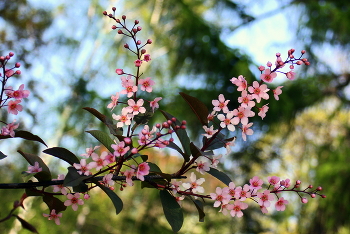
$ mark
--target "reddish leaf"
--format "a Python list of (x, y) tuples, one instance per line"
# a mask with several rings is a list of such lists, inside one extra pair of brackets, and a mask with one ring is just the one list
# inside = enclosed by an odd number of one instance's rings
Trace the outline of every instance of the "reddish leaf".
[(206, 125), (207, 127), (208, 122), (207, 118), (209, 114), (208, 108), (205, 105), (205, 104), (198, 99), (192, 96), (186, 94), (182, 92), (178, 93), (183, 97), (190, 107), (200, 121), (202, 125)]

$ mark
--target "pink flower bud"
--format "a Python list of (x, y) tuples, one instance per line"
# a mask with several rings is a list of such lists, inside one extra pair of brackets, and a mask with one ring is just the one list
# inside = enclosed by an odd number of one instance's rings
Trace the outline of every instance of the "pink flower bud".
[(152, 44), (152, 40), (150, 39), (148, 39), (147, 42), (147, 44)]
[(14, 55), (13, 51), (12, 53), (11, 51), (9, 54), (10, 57), (13, 57)]
[(259, 66), (258, 68), (260, 71), (264, 71), (265, 69), (265, 67), (264, 66)]
[(122, 19), (125, 20), (126, 18), (126, 16), (124, 15), (122, 15)]
[(120, 75), (124, 74), (123, 69), (116, 69), (116, 73), (119, 75)]
[(127, 137), (122, 140), (127, 144), (131, 144), (131, 142), (132, 142), (130, 138)]
[(303, 62), (299, 60), (299, 61), (296, 62), (297, 65), (301, 65)]
[(112, 27), (113, 30), (117, 29), (117, 27), (118, 26), (114, 25)]
[(326, 198), (326, 195), (321, 195), (322, 198)]
[(320, 186), (318, 187), (317, 188), (318, 191), (322, 191), (322, 187)]
[(20, 69), (19, 71), (18, 69), (15, 73), (15, 74), (20, 75), (21, 73)]
[(302, 197), (301, 202), (305, 204), (306, 203), (308, 202), (307, 198), (303, 198)]
[(294, 58), (294, 55), (292, 55), (288, 56), (292, 59)]
[(183, 126), (182, 124), (181, 129), (186, 129), (187, 128), (184, 124)]
[(103, 15), (107, 15), (107, 12), (105, 11), (103, 11)]
[(162, 126), (159, 124), (160, 123), (156, 124), (156, 128), (160, 128)]
[(111, 19), (113, 16), (112, 14), (108, 14), (108, 15)]
[(118, 34), (123, 34), (123, 32), (120, 28), (118, 31)]
[(172, 121), (171, 120), (167, 120), (167, 122), (170, 126), (172, 123)]
[(139, 20), (135, 20), (134, 23), (135, 21), (135, 25), (138, 24), (139, 24)]
[(300, 185), (301, 183), (300, 179), (299, 181), (298, 179), (296, 182), (296, 185)]
[(112, 11), (116, 11), (116, 7), (112, 7)]
[(290, 65), (289, 67), (290, 69), (294, 69), (294, 65)]
[(120, 20), (118, 19), (114, 20), (118, 23), (120, 23)]
[(276, 57), (280, 57), (282, 55), (280, 53), (276, 53)]
[(270, 67), (272, 66), (272, 64), (269, 60), (269, 62), (267, 62), (267, 66)]
[(313, 198), (317, 197), (316, 196), (316, 194), (311, 194), (310, 196)]
[(137, 31), (141, 31), (142, 29), (142, 27), (138, 26), (137, 29)]
[(10, 56), (8, 54), (5, 58), (7, 59), (5, 60), (9, 60), (10, 58)]
[(21, 66), (20, 63), (17, 62), (15, 65), (16, 68), (19, 68)]
[(186, 119), (185, 121), (184, 119), (182, 122), (182, 125), (186, 125), (187, 123)]
[(308, 188), (310, 188), (310, 189), (314, 187), (311, 185), (309, 185)]
[(86, 193), (85, 195), (84, 193), (84, 199), (87, 200), (90, 198), (90, 195)]
[(176, 122), (176, 118), (174, 117), (172, 118), (171, 119), (172, 122)]
[(139, 39), (136, 43), (137, 45), (141, 45), (141, 41)]
[(133, 148), (131, 151), (131, 153), (136, 154), (138, 153), (138, 149), (137, 148)]
[(128, 44), (124, 44), (124, 48), (129, 48), (129, 45)]
[(169, 141), (169, 142), (173, 142), (174, 140), (174, 138), (170, 138)]
[(144, 50), (143, 48), (141, 51), (141, 54), (145, 54), (146, 52), (145, 48)]

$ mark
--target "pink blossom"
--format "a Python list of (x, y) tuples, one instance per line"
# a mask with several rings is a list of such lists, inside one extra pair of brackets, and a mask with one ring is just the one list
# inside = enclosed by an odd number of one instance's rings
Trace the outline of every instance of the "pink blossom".
[(138, 59), (134, 61), (134, 63), (136, 67), (140, 67), (142, 63), (142, 62), (143, 61)]
[(254, 81), (252, 86), (248, 87), (248, 91), (252, 94), (252, 98), (256, 99), (259, 104), (262, 98), (266, 100), (269, 99), (269, 95), (266, 93), (270, 90), (266, 87), (268, 86), (265, 84), (260, 85), (257, 81)]
[(7, 126), (2, 127), (1, 131), (1, 135), (5, 136), (10, 135), (11, 137), (15, 137), (15, 132), (14, 130), (18, 128), (19, 124), (15, 124), (16, 120), (13, 121), (13, 122), (6, 125)]
[(261, 65), (262, 66), (260, 66), (257, 68), (261, 71), (264, 71), (265, 69), (265, 67)]
[(40, 167), (38, 162), (36, 162), (35, 161), (34, 166), (28, 166), (28, 171), (25, 172), (29, 173), (37, 173), (42, 171), (42, 168)]
[(119, 128), (124, 126), (125, 125), (130, 125), (131, 123), (131, 119), (133, 116), (132, 114), (128, 114), (128, 110), (127, 110), (124, 108), (123, 107), (121, 115), (115, 115), (113, 112), (112, 117), (112, 118), (118, 121), (117, 126)]
[(125, 89), (120, 92), (120, 94), (127, 94), (127, 98), (128, 97), (130, 98), (133, 94), (134, 93), (138, 90), (138, 87), (134, 85), (134, 81), (131, 78), (131, 76), (126, 76), (128, 77), (121, 77), (122, 83), (122, 85)]
[(179, 205), (180, 203), (181, 205), (181, 201), (184, 200), (185, 196), (183, 195), (178, 197), (176, 196), (175, 198)]
[(287, 180), (282, 180), (280, 181), (280, 185), (285, 187), (286, 188), (290, 187), (291, 186), (290, 179), (285, 179)]
[(139, 82), (140, 86), (141, 84), (141, 90), (144, 91), (148, 92), (152, 92), (152, 86), (156, 83), (149, 77), (148, 77), (144, 79), (140, 79)]
[(235, 190), (235, 186), (234, 182), (230, 182), (228, 187), (225, 188), (230, 196), (233, 197), (235, 196), (236, 191)]
[(155, 108), (159, 108), (159, 104), (158, 103), (162, 98), (163, 97), (158, 97), (156, 98), (152, 101), (150, 103), (150, 108), (151, 106), (153, 113)]
[(56, 225), (60, 225), (60, 218), (62, 217), (62, 213), (58, 213), (57, 215), (55, 209), (53, 209), (50, 214), (43, 214), (44, 217), (48, 217), (48, 220), (54, 220), (56, 224)]
[(213, 168), (217, 168), (218, 162), (219, 164), (219, 159), (221, 159), (222, 155), (222, 154), (219, 155), (215, 157), (215, 155), (212, 160), (212, 166)]
[(146, 163), (148, 162), (144, 162), (140, 164), (139, 164), (137, 168), (136, 177), (142, 181), (144, 181), (144, 176), (149, 174), (150, 168), (150, 166)]
[(213, 121), (213, 120), (216, 115), (216, 111), (212, 111), (207, 117), (208, 123), (212, 121)]
[(144, 58), (143, 60), (147, 62), (149, 62), (151, 60), (150, 55), (151, 54), (146, 54), (145, 53)]
[(248, 85), (247, 86), (247, 81), (245, 79), (241, 74), (238, 78), (233, 77), (230, 81), (239, 88), (236, 89), (238, 90), (236, 91), (241, 91), (246, 90)]
[(86, 163), (86, 159), (81, 159), (80, 162), (80, 164), (74, 163), (73, 166), (77, 169), (79, 174), (81, 175), (85, 175), (88, 176), (92, 174), (90, 171), (93, 167), (90, 163), (88, 164)]
[(224, 96), (225, 95), (221, 94), (218, 96), (218, 100), (212, 100), (212, 103), (214, 107), (213, 110), (216, 111), (221, 111), (221, 110), (225, 113), (227, 113), (229, 111), (227, 105), (228, 104), (230, 100), (225, 100)]
[(285, 209), (285, 205), (288, 204), (288, 201), (286, 200), (282, 197), (280, 198), (279, 198), (275, 205), (276, 210), (279, 211), (284, 211)]
[(240, 186), (236, 187), (235, 192), (234, 198), (235, 196), (235, 198), (240, 200), (242, 201), (246, 200), (246, 199), (251, 197), (251, 193), (249, 192), (250, 188), (251, 187), (247, 184), (246, 183), (243, 187), (243, 188)]
[(101, 153), (101, 157), (104, 156), (105, 162), (106, 160), (108, 164), (113, 163), (116, 161), (115, 156), (112, 154), (106, 151), (105, 151)]
[(266, 114), (269, 108), (268, 104), (265, 105), (264, 105), (260, 108), (259, 109), (258, 117), (259, 115), (263, 120), (266, 116)]
[(125, 107), (125, 109), (127, 112), (128, 113), (133, 113), (131, 114), (136, 115), (140, 113), (145, 113), (146, 111), (146, 109), (142, 106), (144, 102), (144, 100), (143, 99), (139, 99), (135, 104), (135, 101), (133, 99), (129, 99), (127, 103), (128, 103), (129, 106), (127, 107)]
[(270, 69), (266, 69), (264, 73), (262, 75), (261, 73), (260, 79), (264, 81), (264, 82), (271, 83), (276, 76), (277, 76), (276, 72), (272, 72), (272, 74)]
[(233, 115), (235, 116), (232, 121), (232, 124), (237, 125), (241, 122), (243, 125), (247, 125), (248, 123), (248, 117), (252, 117), (256, 114), (249, 108), (246, 108), (241, 106), (237, 108), (239, 109), (234, 109), (232, 112)]
[(125, 147), (125, 142), (123, 141), (118, 144), (112, 144), (111, 147), (115, 150), (114, 152), (114, 156), (119, 157), (124, 155), (129, 151), (130, 147), (128, 146)]
[(64, 203), (65, 206), (69, 206), (71, 205), (73, 210), (76, 211), (77, 211), (78, 207), (78, 205), (83, 205), (84, 203), (85, 202), (81, 199), (80, 198), (81, 193), (80, 195), (80, 193), (77, 193), (73, 194), (67, 194), (68, 201), (67, 199)]
[(124, 173), (123, 173), (126, 178), (126, 182), (129, 186), (133, 186), (134, 184), (132, 180), (132, 178), (135, 174), (135, 171), (132, 167), (131, 169), (125, 170)]
[(241, 103), (241, 107), (247, 108), (251, 108), (255, 106), (255, 102), (253, 101), (252, 100), (252, 95), (248, 94), (246, 90), (243, 90), (241, 94), (241, 97), (238, 98), (238, 102)]
[(228, 142), (225, 143), (226, 153), (226, 155), (230, 154), (232, 150), (231, 149), (232, 146), (235, 146), (235, 142), (236, 138), (235, 137), (232, 141)]
[(265, 190), (263, 193), (259, 192), (257, 193), (257, 197), (260, 198), (258, 202), (258, 203), (260, 206), (269, 207), (270, 205), (270, 201), (273, 201), (274, 199), (274, 195), (270, 193), (270, 191), (269, 190)]
[[(64, 195), (67, 195), (68, 191), (69, 191), (67, 187), (64, 187), (63, 184), (58, 184), (60, 185), (53, 185), (53, 192), (60, 192)], [(63, 180), (65, 179), (65, 175), (63, 174), (59, 174), (57, 179), (52, 179), (53, 181), (58, 180)]]
[(91, 167), (96, 168), (94, 169), (99, 170), (101, 169), (110, 163), (104, 158), (108, 155), (106, 154), (101, 154), (101, 156), (97, 155), (99, 154), (93, 153), (91, 155), (91, 159), (92, 158), (94, 162), (90, 162)]
[(206, 161), (200, 161), (202, 160), (196, 162), (197, 166), (196, 170), (202, 174), (205, 174), (205, 172), (210, 170), (209, 163)]
[(170, 189), (171, 187), (172, 189), (172, 191), (174, 195), (179, 191), (180, 191), (180, 185), (183, 183), (180, 181), (173, 180), (171, 183)]
[(233, 119), (232, 119), (234, 115), (233, 112), (228, 112), (226, 116), (226, 117), (222, 114), (220, 114), (216, 117), (221, 121), (220, 125), (222, 128), (226, 128), (226, 127), (231, 131), (235, 131), (234, 123)]
[(213, 127), (215, 126), (210, 126), (208, 129), (208, 127), (204, 125), (203, 128), (205, 130), (206, 134), (201, 134), (204, 136), (208, 138), (208, 139), (212, 137), (218, 130), (214, 130)]
[(230, 212), (231, 216), (233, 217), (237, 216), (238, 217), (242, 217), (243, 215), (243, 214), (242, 210), (246, 209), (248, 206), (247, 204), (237, 200), (238, 201), (236, 201), (232, 204), (232, 208)]
[(295, 78), (295, 72), (294, 71), (290, 71), (286, 73), (286, 77), (290, 80), (294, 80)]
[(193, 194), (194, 193), (198, 192), (199, 193), (204, 193), (204, 188), (200, 186), (205, 180), (204, 178), (199, 178), (201, 179), (196, 180), (196, 176), (192, 171), (190, 178), (191, 183), (183, 183), (182, 186), (186, 189), (192, 189)]
[(22, 101), (20, 100), (10, 100), (8, 103), (8, 113), (10, 113), (16, 115), (18, 114), (18, 112), (22, 111), (23, 108), (22, 105), (18, 104)]
[(108, 187), (110, 187), (114, 185), (115, 183), (115, 181), (111, 178), (113, 178), (113, 174), (111, 173), (108, 174), (104, 176), (102, 181), (104, 182), (102, 183)]
[(260, 208), (262, 212), (262, 213), (267, 214), (268, 212), (267, 208), (264, 206), (260, 206)]
[(252, 129), (249, 128), (254, 124), (252, 123), (250, 123), (246, 125), (242, 125), (242, 138), (245, 142), (246, 140), (246, 135), (252, 135), (254, 133)]
[(281, 88), (284, 86), (278, 86), (277, 88), (273, 90), (274, 98), (277, 100), (279, 100), (279, 96), (282, 92)]
[(8, 97), (17, 99), (18, 100), (22, 100), (20, 99), (27, 98), (29, 96), (30, 92), (29, 90), (24, 90), (24, 84), (21, 84), (18, 90), (13, 90), (12, 86), (7, 87), (5, 92)]
[(81, 156), (86, 157), (87, 157), (87, 158), (91, 156), (92, 153), (94, 153), (94, 151), (98, 149), (99, 147), (100, 149), (100, 146), (96, 146), (94, 147), (86, 148), (86, 154), (81, 154)]
[(226, 190), (222, 189), (219, 187), (216, 188), (216, 193), (210, 193), (210, 196), (212, 200), (215, 200), (214, 207), (218, 207), (222, 204), (228, 204), (230, 201), (231, 197), (227, 192)]
[(273, 177), (268, 177), (268, 182), (272, 185), (276, 185), (280, 182), (280, 178), (276, 176), (271, 176)]
[(112, 111), (118, 104), (119, 94), (117, 91), (116, 95), (112, 95), (111, 98), (112, 102), (107, 105), (107, 108), (110, 108), (108, 109), (112, 108)]
[(249, 182), (250, 182), (250, 189), (253, 190), (258, 190), (262, 188), (261, 186), (263, 183), (264, 182), (260, 179), (259, 178), (258, 176), (254, 176)]

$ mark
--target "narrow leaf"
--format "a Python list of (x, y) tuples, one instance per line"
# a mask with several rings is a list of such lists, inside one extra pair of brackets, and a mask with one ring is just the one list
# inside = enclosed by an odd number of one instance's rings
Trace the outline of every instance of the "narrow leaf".
[(85, 131), (91, 134), (94, 137), (101, 143), (112, 153), (114, 152), (114, 150), (111, 146), (112, 144), (116, 144), (115, 143), (110, 137), (108, 134), (99, 130), (92, 130), (88, 131)]
[(228, 186), (230, 182), (232, 182), (231, 178), (224, 173), (214, 168), (209, 168), (211, 169), (207, 172), (210, 174), (215, 177), (219, 180), (221, 181)]
[[(220, 148), (225, 147), (225, 143), (224, 136), (222, 133), (218, 133), (215, 138), (209, 144), (209, 146), (205, 147), (205, 150), (212, 150)], [(204, 147), (211, 139), (212, 138), (208, 139), (205, 137), (204, 136), (202, 142)]]
[(108, 195), (112, 202), (116, 210), (116, 214), (118, 214), (122, 211), (123, 207), (123, 203), (121, 199), (120, 199), (118, 195), (109, 188), (105, 186), (100, 183), (95, 179), (93, 179), (94, 183), (99, 187)]
[[(188, 162), (190, 159), (191, 152), (190, 147), (190, 140), (187, 133), (185, 129), (176, 129), (176, 131), (175, 132), (179, 139), (183, 148), (184, 152), (183, 156), (186, 162)], [(173, 118), (174, 116), (164, 111), (160, 110), (161, 112), (165, 117), (165, 118), (169, 120)], [(181, 124), (178, 119), (177, 121), (176, 119), (175, 125), (173, 122), (172, 127), (175, 131), (175, 127), (176, 125), (181, 126)]]
[(43, 201), (46, 203), (50, 210), (50, 211), (54, 209), (55, 209), (56, 213), (57, 214), (62, 211), (65, 211), (67, 207), (63, 204), (65, 203), (63, 202), (57, 198), (53, 196), (47, 195), (45, 194), (43, 197)]
[(171, 226), (174, 232), (178, 232), (181, 228), (183, 224), (184, 219), (182, 210), (180, 206), (174, 197), (166, 190), (160, 190), (159, 192), (162, 205), (165, 216), (168, 222)]
[(189, 196), (192, 202), (193, 202), (197, 209), (199, 216), (199, 222), (204, 222), (204, 218), (205, 216), (203, 203), (199, 200), (191, 198), (193, 197), (191, 196)]
[(68, 167), (68, 172), (64, 180), (64, 184), (63, 185), (67, 187), (70, 186), (75, 187), (73, 186), (78, 186), (80, 184), (85, 180), (91, 177), (86, 176), (83, 176), (78, 173), (76, 168), (72, 167)]
[(196, 146), (195, 146), (193, 142), (191, 142), (190, 145), (191, 153), (194, 158), (198, 158), (199, 156), (203, 155), (203, 154), (200, 149)]
[(96, 117), (108, 127), (110, 131), (110, 133), (116, 136), (117, 135), (122, 135), (122, 130), (118, 129), (114, 123), (113, 125), (113, 121), (107, 117), (96, 110), (96, 109), (88, 107), (85, 107), (82, 109), (86, 110), (92, 114)]
[(60, 147), (52, 147), (54, 148), (50, 148), (43, 151), (45, 153), (53, 156), (63, 160), (72, 165), (75, 163), (80, 163), (79, 159), (70, 151), (64, 148)]
[[(47, 147), (48, 147), (44, 141), (38, 136), (31, 133), (27, 131), (17, 130), (19, 131), (15, 131), (15, 137), (21, 138), (27, 140), (35, 141), (39, 142), (43, 144)], [(0, 140), (3, 139), (13, 138), (9, 135), (5, 136), (0, 135)]]
[(27, 160), (29, 164), (33, 166), (36, 163), (34, 162), (38, 162), (40, 167), (42, 168), (42, 171), (38, 173), (35, 174), (35, 177), (40, 181), (51, 181), (52, 177), (51, 178), (51, 173), (48, 167), (39, 156), (32, 154), (23, 152), (19, 150), (17, 151)]
[(18, 216), (13, 214), (12, 216), (16, 217), (20, 222), (23, 228), (28, 230), (33, 233), (38, 233), (38, 232), (34, 226), (30, 224), (26, 221)]
[(200, 121), (202, 125), (206, 125), (207, 127), (208, 122), (207, 118), (209, 114), (208, 108), (207, 108), (205, 104), (198, 99), (192, 96), (186, 94), (182, 92), (178, 93), (183, 97), (190, 107)]

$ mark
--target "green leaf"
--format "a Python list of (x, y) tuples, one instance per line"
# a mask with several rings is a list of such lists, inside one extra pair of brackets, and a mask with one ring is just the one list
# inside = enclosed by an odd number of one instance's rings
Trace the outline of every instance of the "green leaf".
[(23, 228), (28, 230), (33, 233), (38, 233), (38, 232), (34, 226), (30, 224), (26, 221), (18, 216), (14, 214), (11, 215), (17, 218), (17, 220), (19, 220)]
[(192, 141), (190, 144), (191, 153), (194, 158), (198, 158), (198, 157), (203, 155), (203, 153), (197, 146), (196, 147)]
[(80, 163), (79, 159), (70, 151), (64, 148), (60, 147), (52, 147), (54, 148), (50, 148), (43, 151), (45, 153), (53, 156), (63, 160), (72, 165), (75, 163)]
[(86, 110), (92, 114), (96, 117), (108, 127), (110, 131), (110, 133), (116, 136), (118, 135), (122, 135), (123, 131), (116, 127), (116, 126), (111, 119), (110, 119), (96, 110), (96, 109), (88, 107), (85, 107), (82, 109)]
[(197, 209), (199, 216), (199, 222), (204, 222), (204, 218), (205, 216), (203, 203), (199, 200), (193, 199), (192, 196), (189, 196), (192, 202), (193, 202)]
[(0, 150), (0, 160), (6, 158), (8, 156), (4, 154), (3, 154)]
[[(31, 133), (27, 131), (26, 131), (18, 130), (20, 131), (15, 131), (15, 135), (14, 137), (22, 138), (23, 139), (28, 140), (35, 141), (39, 142), (43, 144), (47, 147), (46, 143), (38, 136)], [(12, 138), (12, 137), (8, 135), (6, 136), (4, 136), (0, 135), (0, 140), (3, 139), (5, 139)]]
[(63, 202), (57, 198), (53, 196), (47, 195), (45, 194), (43, 197), (43, 201), (46, 203), (50, 210), (50, 211), (54, 209), (55, 209), (56, 213), (57, 214), (62, 211), (65, 211), (67, 207), (63, 204), (65, 203)]
[[(174, 130), (180, 141), (184, 151), (184, 155), (183, 153), (182, 155), (187, 163), (190, 159), (191, 152), (190, 147), (190, 140), (187, 133), (185, 129), (176, 129), (176, 131), (175, 131), (175, 127), (176, 125), (181, 126), (181, 123), (176, 118), (176, 122), (172, 124), (172, 127)], [(162, 110), (160, 110), (161, 112), (165, 117), (168, 120), (172, 119), (174, 116)]]
[(160, 190), (159, 192), (162, 205), (165, 216), (168, 222), (171, 226), (174, 232), (178, 232), (181, 228), (183, 224), (184, 219), (182, 210), (180, 206), (174, 197), (166, 190)]
[(112, 202), (116, 210), (116, 214), (118, 214), (122, 211), (123, 207), (123, 203), (121, 199), (120, 199), (118, 195), (109, 188), (105, 186), (100, 183), (95, 179), (93, 179), (94, 183), (99, 187), (108, 195)]
[(173, 142), (169, 142), (169, 145), (167, 147), (171, 148), (177, 151), (184, 157), (186, 157), (186, 156), (180, 147)]
[(150, 162), (147, 162), (147, 163), (150, 167), (150, 172), (162, 172), (160, 168), (159, 169), (158, 165), (155, 164)]
[(210, 168), (210, 170), (206, 172), (208, 173), (215, 177), (219, 180), (221, 181), (228, 186), (230, 182), (232, 182), (231, 178), (224, 173), (214, 168)]
[(113, 144), (115, 144), (115, 142), (110, 138), (108, 134), (99, 130), (92, 130), (88, 131), (85, 131), (91, 134), (94, 137), (101, 143), (112, 153), (114, 152), (114, 149), (110, 146)]
[[(150, 107), (146, 107), (146, 112), (144, 113), (139, 113), (138, 115), (134, 116), (133, 120), (134, 120), (136, 124), (134, 125), (135, 127), (142, 124), (147, 124), (148, 122), (154, 114), (154, 113)], [(133, 128), (134, 130), (134, 127)]]
[(17, 151), (27, 160), (30, 165), (34, 166), (35, 162), (38, 162), (40, 167), (42, 168), (42, 171), (33, 175), (40, 181), (51, 181), (52, 178), (50, 170), (40, 157), (36, 155), (28, 153), (25, 153), (20, 150)]
[(68, 167), (68, 172), (64, 180), (64, 186), (70, 186), (74, 187), (80, 185), (82, 183), (86, 184), (82, 181), (92, 177), (80, 175), (77, 171), (77, 169), (73, 167)]
[[(225, 142), (224, 137), (225, 137), (222, 133), (218, 133), (214, 139), (209, 143), (209, 146), (205, 147), (205, 151), (210, 150), (212, 150), (220, 148), (225, 147)], [(208, 142), (212, 139), (211, 138), (207, 139), (206, 137), (203, 137), (202, 143), (203, 141), (203, 146), (206, 146), (207, 142)]]
[(200, 121), (202, 125), (208, 125), (208, 121), (207, 116), (208, 118), (209, 113), (208, 109), (205, 104), (198, 99), (192, 96), (186, 94), (182, 92), (178, 93), (183, 97), (190, 107)]

